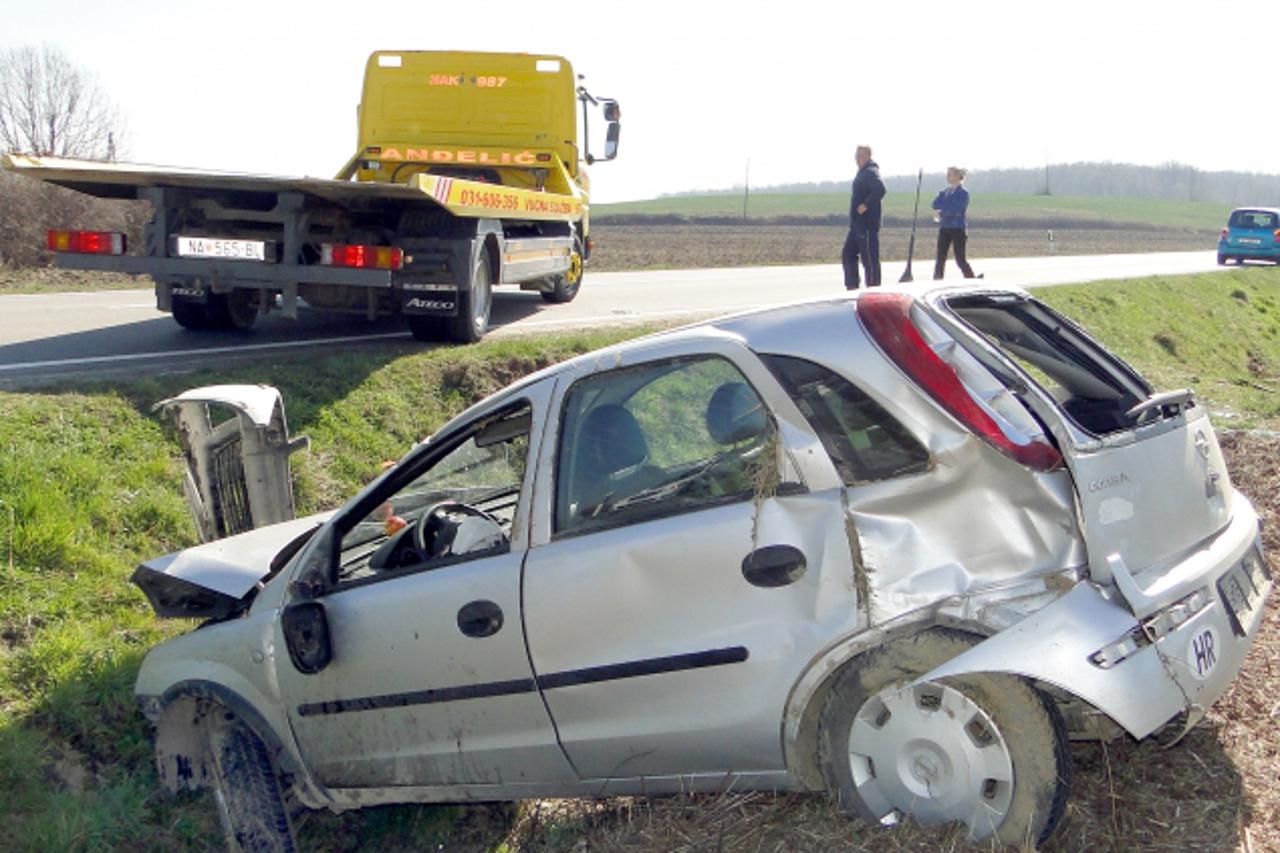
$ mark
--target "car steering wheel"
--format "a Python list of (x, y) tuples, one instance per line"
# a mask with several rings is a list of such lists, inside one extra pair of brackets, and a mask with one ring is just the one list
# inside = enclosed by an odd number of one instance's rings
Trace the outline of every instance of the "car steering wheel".
[(499, 537), (501, 542), (506, 542), (508, 538), (499, 521), (489, 512), (468, 504), (449, 500), (430, 505), (420, 516), (413, 529), (413, 546), (423, 560), (429, 561), (477, 549), (467, 547), (461, 551), (453, 550), (465, 520), (460, 524), (449, 519), (449, 514), (459, 514), (476, 520), (485, 526), (471, 533), (486, 534)]

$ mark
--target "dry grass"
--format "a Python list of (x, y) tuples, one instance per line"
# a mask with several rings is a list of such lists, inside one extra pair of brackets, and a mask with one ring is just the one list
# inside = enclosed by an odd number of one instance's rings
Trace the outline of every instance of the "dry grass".
[[(1249, 853), (1280, 850), (1280, 786), (1276, 785), (1280, 756), (1280, 607), (1273, 595), (1260, 635), (1237, 682), (1184, 741), (1171, 748), (1125, 738), (1107, 745), (1084, 743), (1073, 746), (1074, 783), (1065, 817), (1044, 851), (1180, 851), (1239, 850)], [(531, 801), (521, 804), (514, 825), (505, 809), (477, 810), (441, 843), (445, 850), (596, 851), (738, 851), (756, 853), (791, 851), (959, 851), (992, 849), (990, 845), (972, 845), (955, 828), (923, 829), (910, 824), (890, 831), (871, 828), (846, 818), (821, 795), (776, 795), (733, 792), (702, 796)], [(1237, 487), (1252, 496), (1265, 519), (1267, 553), (1280, 554), (1280, 437), (1237, 433), (1221, 436)]]

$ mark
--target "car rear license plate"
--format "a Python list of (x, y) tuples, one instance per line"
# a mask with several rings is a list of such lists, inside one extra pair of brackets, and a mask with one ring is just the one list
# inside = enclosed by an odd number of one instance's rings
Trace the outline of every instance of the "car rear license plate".
[(1260, 245), (1262, 240), (1255, 238), (1243, 238), (1238, 238), (1239, 244), (1253, 245)]
[(1217, 582), (1217, 587), (1232, 619), (1234, 633), (1245, 637), (1247, 627), (1251, 624), (1256, 613), (1264, 601), (1270, 582), (1266, 575), (1260, 555), (1252, 552), (1248, 557), (1225, 573)]
[(177, 236), (177, 255), (181, 257), (212, 258), (235, 260), (249, 260), (266, 261), (266, 241), (201, 237), (191, 237)]

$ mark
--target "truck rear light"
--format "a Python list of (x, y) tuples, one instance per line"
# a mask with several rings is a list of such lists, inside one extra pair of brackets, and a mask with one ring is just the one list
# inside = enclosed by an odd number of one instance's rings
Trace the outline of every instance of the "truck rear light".
[(115, 232), (68, 230), (48, 230), (47, 235), (47, 245), (50, 251), (86, 254), (111, 255), (122, 255), (126, 248), (126, 238), (123, 233)]
[(941, 359), (924, 339), (911, 319), (912, 296), (899, 293), (874, 293), (859, 297), (857, 304), (857, 315), (864, 328), (879, 347), (912, 381), (965, 427), (1012, 459), (1035, 470), (1046, 471), (1056, 468), (1062, 463), (1062, 456), (1053, 446), (1039, 439), (1022, 444), (1009, 436), (968, 391), (953, 368)]
[(321, 265), (366, 269), (400, 270), (403, 264), (403, 250), (394, 247), (345, 244), (321, 244)]

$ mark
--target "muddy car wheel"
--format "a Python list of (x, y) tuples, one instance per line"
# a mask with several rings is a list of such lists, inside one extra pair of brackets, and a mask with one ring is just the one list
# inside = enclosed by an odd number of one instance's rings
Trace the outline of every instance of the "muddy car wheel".
[(214, 771), (214, 795), (229, 850), (250, 853), (277, 853), (296, 850), (290, 817), (280, 780), (264, 744), (248, 727), (229, 713), (209, 732), (209, 749)]
[(1060, 716), (1047, 698), (1019, 678), (1001, 675), (977, 675), (908, 687), (909, 682), (972, 646), (976, 640), (958, 632), (934, 630), (894, 642), (866, 654), (847, 665), (829, 693), (822, 712), (820, 734), (821, 761), (828, 788), (846, 810), (875, 824), (891, 825), (908, 816), (924, 825), (957, 821), (967, 825), (973, 841), (994, 837), (1002, 843), (1038, 845), (1052, 832), (1064, 810), (1069, 784), (1070, 764), (1066, 735)]

